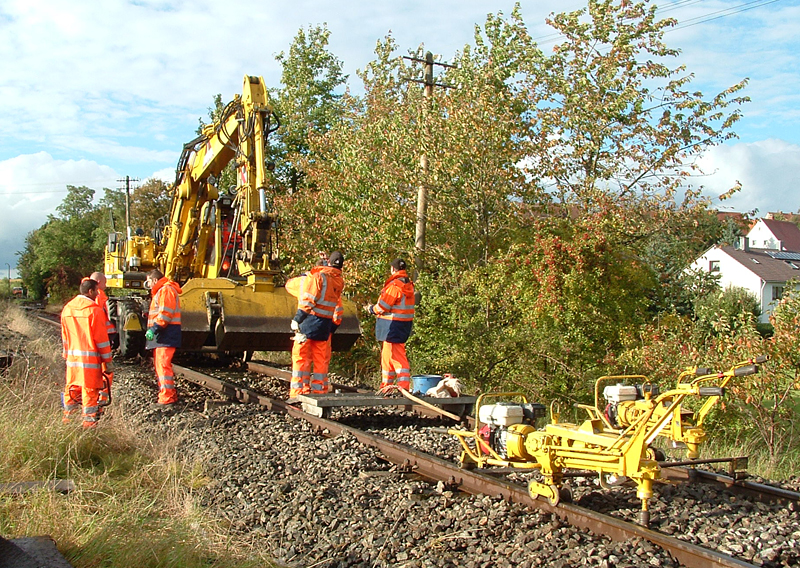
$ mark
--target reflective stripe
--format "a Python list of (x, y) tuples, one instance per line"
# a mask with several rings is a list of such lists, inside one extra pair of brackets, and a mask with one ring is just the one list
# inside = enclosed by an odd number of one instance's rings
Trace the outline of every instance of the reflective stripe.
[(306, 289), (308, 278), (303, 282), (303, 291), (299, 300), (298, 305), (300, 309), (307, 308), (308, 313), (327, 319), (336, 320), (336, 312), (340, 303), (339, 297), (335, 300), (328, 298), (329, 284), (328, 275), (323, 272), (318, 272), (313, 275), (318, 277), (321, 284), (319, 292), (316, 295)]
[(407, 302), (406, 296), (402, 295), (399, 304), (391, 306), (382, 299), (379, 299), (378, 304), (386, 313), (378, 314), (378, 317), (391, 320), (404, 321), (410, 321), (414, 319), (415, 303), (413, 302)]
[(169, 325), (181, 325), (181, 314), (179, 293), (172, 282), (167, 281), (159, 287), (152, 300), (148, 314), (148, 327), (155, 325), (162, 327)]
[[(85, 357), (96, 357), (101, 354), (97, 351), (91, 351), (73, 350), (71, 349), (66, 351), (68, 356)], [(98, 344), (98, 347), (104, 347), (110, 345), (108, 342), (104, 344)]]
[(67, 367), (74, 367), (88, 369), (101, 369), (101, 364), (95, 363), (86, 363), (78, 361), (67, 361), (66, 364)]

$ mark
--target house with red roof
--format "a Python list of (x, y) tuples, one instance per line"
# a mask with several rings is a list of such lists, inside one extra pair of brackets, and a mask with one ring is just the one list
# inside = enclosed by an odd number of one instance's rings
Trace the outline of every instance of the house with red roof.
[(762, 313), (758, 322), (767, 323), (774, 307), (789, 285), (800, 290), (800, 228), (792, 222), (769, 219), (759, 219), (746, 236), (738, 239), (734, 245), (714, 246), (694, 262), (690, 268), (696, 270), (703, 270), (720, 276), (719, 283), (724, 289), (733, 286), (748, 289), (758, 299)]

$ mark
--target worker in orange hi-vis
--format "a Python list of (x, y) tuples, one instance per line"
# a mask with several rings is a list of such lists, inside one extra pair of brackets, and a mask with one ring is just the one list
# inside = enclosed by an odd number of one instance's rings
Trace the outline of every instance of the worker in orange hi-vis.
[(343, 255), (335, 250), (328, 257), (327, 265), (316, 266), (299, 281), (286, 283), (291, 294), (293, 289), (298, 290), (298, 310), (291, 323), (291, 330), (295, 332), (292, 354), (292, 378), (290, 387), (289, 398), (294, 398), (301, 394), (326, 394), (330, 389), (327, 375), (331, 354), (330, 337), (341, 322), (343, 313), (341, 297), (344, 284), (342, 275)]
[(172, 361), (175, 352), (181, 345), (181, 319), (180, 298), (181, 288), (177, 283), (165, 277), (157, 268), (148, 272), (145, 286), (150, 289), (152, 297), (148, 317), (147, 329), (145, 336), (147, 341), (146, 348), (153, 350), (154, 364), (159, 387), (158, 399), (156, 406), (162, 408), (172, 408), (178, 399), (173, 370)]
[(88, 277), (90, 278), (98, 283), (98, 293), (96, 302), (102, 309), (107, 319), (107, 328), (110, 340), (114, 345), (114, 337), (112, 337), (118, 333), (110, 317), (108, 306), (108, 297), (105, 292), (107, 281), (105, 274), (101, 272), (94, 272)]
[(385, 282), (377, 303), (365, 306), (365, 310), (376, 316), (376, 339), (382, 342), (381, 359), (382, 378), (381, 391), (386, 393), (393, 385), (410, 390), (410, 365), (407, 357), (405, 344), (410, 336), (415, 312), (414, 286), (406, 271), (406, 261), (399, 258), (393, 261), (390, 266), (391, 275)]
[[(98, 282), (96, 303), (101, 307), (106, 318), (106, 326), (112, 350), (116, 348), (119, 344), (119, 336), (113, 322), (111, 321), (108, 306), (108, 297), (105, 292), (107, 280), (105, 274), (101, 272), (93, 272), (89, 278)], [(111, 390), (113, 379), (113, 372), (106, 372), (104, 375), (105, 383), (103, 388), (99, 394), (99, 400), (101, 415), (104, 408), (111, 404)]]
[(96, 427), (101, 414), (100, 393), (105, 385), (104, 374), (110, 374), (112, 367), (112, 355), (106, 327), (106, 318), (96, 301), (98, 283), (90, 278), (83, 278), (79, 288), (79, 294), (64, 306), (61, 315), (61, 324), (63, 348), (63, 355), (66, 360), (66, 385), (64, 393), (64, 423), (69, 423), (82, 406), (83, 412), (83, 427), (87, 429)]

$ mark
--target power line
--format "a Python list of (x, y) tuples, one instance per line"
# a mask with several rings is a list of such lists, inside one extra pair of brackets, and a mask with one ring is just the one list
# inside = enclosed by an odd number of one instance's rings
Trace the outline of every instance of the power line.
[[(779, 2), (780, 0), (749, 0), (751, 1), (734, 6), (687, 19), (682, 21), (677, 18), (679, 22), (675, 27), (665, 30), (665, 33), (690, 27), (696, 25), (719, 19), (756, 8)], [(677, 9), (686, 7), (703, 2), (705, 0), (678, 0), (658, 11), (660, 15)], [(564, 37), (559, 31), (531, 39), (538, 44), (544, 44), (557, 41)]]
[(778, 2), (782, 0), (752, 0), (752, 1), (742, 4), (693, 18), (687, 19), (668, 31), (683, 29), (696, 25), (719, 19), (746, 11)]

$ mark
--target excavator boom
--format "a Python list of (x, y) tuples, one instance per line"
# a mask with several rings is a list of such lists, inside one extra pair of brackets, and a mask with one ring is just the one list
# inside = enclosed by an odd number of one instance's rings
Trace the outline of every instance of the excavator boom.
[[(279, 123), (270, 106), (266, 87), (262, 77), (245, 76), (242, 92), (225, 107), (218, 118), (204, 128), (199, 136), (185, 145), (176, 172), (173, 199), (168, 219), (153, 238), (137, 236), (120, 239), (118, 233), (110, 239), (106, 254), (106, 272), (110, 288), (141, 289), (144, 273), (155, 267), (181, 285), (182, 349), (237, 352), (291, 350), (290, 321), (297, 308), (297, 301), (280, 284), (282, 280), (278, 250), (279, 222), (272, 206), (274, 187), (271, 174), (272, 164), (267, 162), (268, 136), (278, 128)], [(355, 305), (344, 301), (344, 320), (333, 338), (333, 350), (348, 350), (361, 334)], [(224, 168), (231, 162), (235, 171), (235, 186), (219, 188)]]

